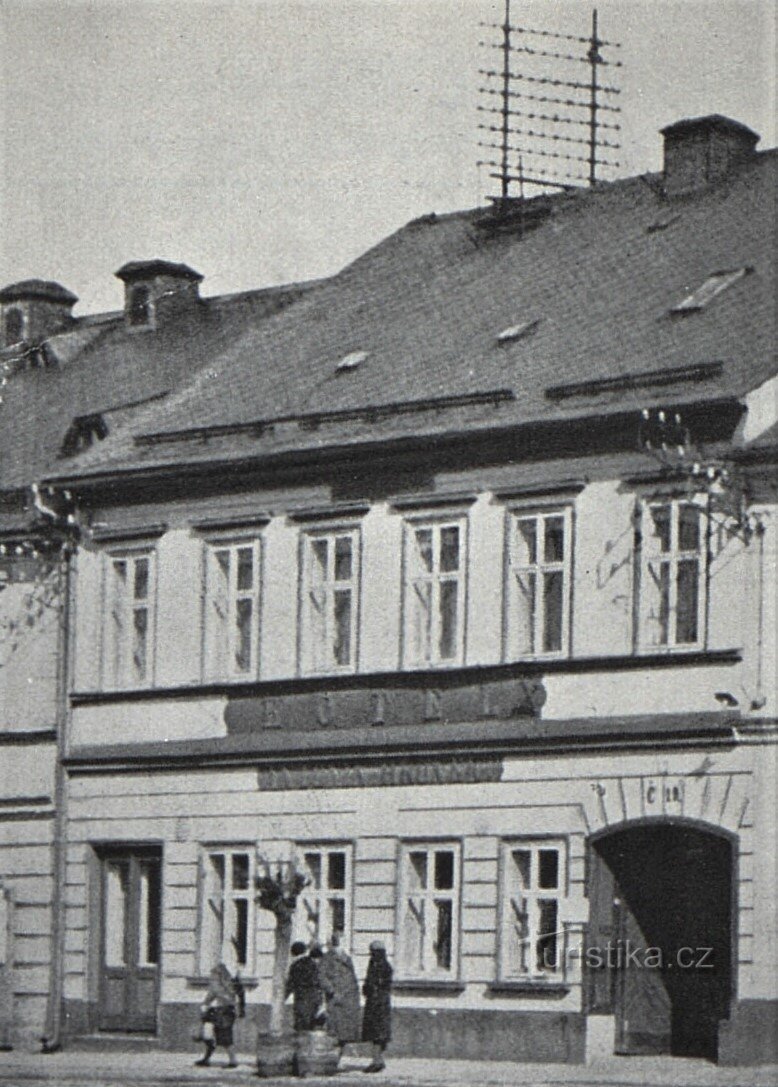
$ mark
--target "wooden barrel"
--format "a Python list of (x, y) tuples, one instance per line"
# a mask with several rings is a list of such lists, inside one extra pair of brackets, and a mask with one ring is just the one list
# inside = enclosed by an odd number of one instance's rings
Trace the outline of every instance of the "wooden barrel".
[(293, 1034), (275, 1035), (260, 1033), (257, 1039), (257, 1073), (260, 1078), (272, 1078), (292, 1075), (294, 1070), (296, 1041)]
[(304, 1032), (298, 1032), (295, 1058), (297, 1075), (303, 1077), (310, 1075), (333, 1075), (337, 1070), (340, 1054), (337, 1040), (325, 1031), (319, 1030)]

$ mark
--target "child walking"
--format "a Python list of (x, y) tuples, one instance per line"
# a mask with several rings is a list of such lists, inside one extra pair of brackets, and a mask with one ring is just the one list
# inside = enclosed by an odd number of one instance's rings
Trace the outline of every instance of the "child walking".
[(233, 1068), (238, 1066), (235, 1052), (233, 1027), (236, 1017), (243, 1014), (243, 988), (238, 978), (233, 979), (225, 965), (221, 963), (211, 971), (208, 988), (201, 1009), (201, 1019), (202, 1025), (201, 1038), (205, 1046), (205, 1054), (194, 1063), (199, 1066), (209, 1066), (211, 1057), (217, 1046), (225, 1046), (228, 1056), (228, 1067)]

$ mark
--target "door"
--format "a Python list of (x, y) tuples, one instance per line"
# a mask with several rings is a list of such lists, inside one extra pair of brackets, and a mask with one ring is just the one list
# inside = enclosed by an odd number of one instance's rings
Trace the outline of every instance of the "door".
[(157, 848), (109, 852), (102, 859), (102, 939), (100, 1001), (100, 1030), (151, 1032), (156, 1031), (159, 979), (160, 914), (161, 892), (161, 855)]
[(588, 1008), (590, 1014), (615, 1014), (617, 1054), (661, 1053), (716, 1058), (719, 1022), (729, 1015), (732, 972), (732, 848), (728, 839), (688, 825), (664, 823), (637, 826), (608, 833), (592, 843), (589, 868), (590, 925), (586, 952)]

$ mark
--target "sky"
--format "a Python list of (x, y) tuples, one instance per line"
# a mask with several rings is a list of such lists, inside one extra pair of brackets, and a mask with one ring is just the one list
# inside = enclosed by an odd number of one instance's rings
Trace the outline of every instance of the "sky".
[[(186, 262), (204, 275), (203, 295), (219, 294), (329, 275), (414, 217), (481, 205), (495, 189), (487, 168), (479, 167), (479, 69), (495, 61), (478, 42), (491, 33), (478, 24), (502, 21), (504, 0), (0, 0), (0, 285), (32, 277), (57, 280), (80, 296), (76, 314), (120, 308), (123, 288), (112, 273), (128, 260), (159, 258)], [(761, 148), (775, 146), (775, 0), (598, 0), (600, 36), (621, 43), (618, 80), (622, 127), (618, 177), (661, 168), (660, 128), (682, 117), (724, 112), (762, 135)], [(512, 23), (585, 37), (590, 29), (592, 5), (584, 0), (512, 0)]]

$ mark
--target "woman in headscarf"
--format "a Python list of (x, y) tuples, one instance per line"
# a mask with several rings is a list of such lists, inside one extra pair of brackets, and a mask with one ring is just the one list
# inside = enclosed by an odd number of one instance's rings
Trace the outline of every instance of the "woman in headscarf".
[(340, 945), (340, 937), (337, 932), (332, 934), (327, 951), (320, 960), (319, 969), (322, 986), (326, 998), (327, 1020), (328, 1031), (337, 1039), (341, 1052), (347, 1043), (359, 1040), (360, 1008), (359, 987), (352, 960)]
[(373, 1059), (366, 1072), (380, 1072), (385, 1066), (383, 1055), (387, 1044), (391, 1038), (391, 1001), (390, 997), (393, 972), (387, 958), (384, 945), (379, 941), (375, 941), (370, 944), (370, 957), (363, 989), (365, 1001), (362, 1030), (362, 1040), (371, 1042), (373, 1047)]
[(201, 1009), (202, 1030), (201, 1035), (205, 1048), (204, 1056), (195, 1062), (198, 1066), (207, 1066), (216, 1047), (223, 1046), (228, 1050), (228, 1067), (238, 1067), (234, 1045), (233, 1025), (238, 1013), (238, 1008), (242, 1002), (242, 987), (238, 981), (233, 979), (226, 966), (221, 963), (211, 971), (208, 988)]
[(290, 948), (292, 959), (286, 982), (286, 997), (294, 996), (294, 1031), (309, 1031), (314, 1029), (318, 1013), (322, 1003), (322, 993), (317, 962), (308, 952), (308, 946), (301, 941), (295, 941)]

